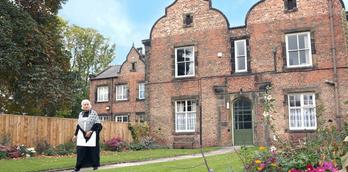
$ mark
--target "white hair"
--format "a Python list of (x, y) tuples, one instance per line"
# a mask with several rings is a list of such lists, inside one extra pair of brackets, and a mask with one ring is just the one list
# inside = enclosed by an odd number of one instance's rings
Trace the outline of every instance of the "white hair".
[(88, 103), (89, 105), (90, 110), (92, 107), (91, 103), (88, 99), (84, 99), (83, 101), (82, 99), (81, 105), (81, 109), (84, 103)]

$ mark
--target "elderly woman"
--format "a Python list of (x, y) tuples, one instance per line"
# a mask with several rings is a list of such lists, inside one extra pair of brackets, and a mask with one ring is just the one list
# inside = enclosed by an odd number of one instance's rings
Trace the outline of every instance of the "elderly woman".
[(75, 169), (73, 170), (74, 172), (79, 171), (83, 167), (93, 167), (93, 170), (97, 170), (100, 165), (100, 155), (99, 138), (99, 134), (102, 128), (102, 126), (98, 117), (97, 112), (91, 109), (91, 104), (89, 100), (86, 99), (81, 102), (82, 113), (81, 111), (78, 118), (78, 124), (76, 128), (75, 133), (73, 137), (73, 141), (77, 141), (77, 159)]

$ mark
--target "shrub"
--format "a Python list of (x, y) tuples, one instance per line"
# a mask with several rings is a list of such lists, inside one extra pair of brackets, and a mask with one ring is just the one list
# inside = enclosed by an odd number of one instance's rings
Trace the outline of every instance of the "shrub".
[(44, 152), (52, 147), (46, 140), (41, 140), (37, 142), (35, 148), (36, 152), (39, 154), (43, 154), (43, 152)]
[(0, 151), (0, 161), (2, 159), (6, 159), (7, 157), (7, 153), (6, 152)]
[(139, 143), (132, 143), (129, 145), (129, 149), (135, 151), (137, 151), (145, 149), (144, 145)]
[(50, 148), (46, 150), (41, 154), (43, 154), (47, 156), (53, 156), (57, 155), (57, 153), (54, 149)]
[(55, 150), (58, 155), (65, 155), (72, 154), (76, 152), (75, 145), (74, 143), (70, 142), (67, 143), (58, 145), (59, 146), (56, 146)]
[(33, 148), (28, 148), (24, 145), (21, 145), (16, 148), (20, 151), (21, 155), (22, 156), (31, 157), (35, 155), (36, 153), (35, 149)]
[(133, 140), (134, 143), (139, 143), (139, 142), (141, 138), (149, 135), (149, 127), (147, 123), (137, 123), (133, 124), (129, 123), (128, 125), (128, 129), (132, 132), (131, 133)]
[(143, 145), (143, 148), (146, 149), (151, 149), (155, 148), (155, 140), (154, 138), (149, 136), (144, 136), (146, 137), (141, 138), (141, 145)]
[(0, 136), (0, 145), (4, 145), (7, 146), (5, 145), (9, 146), (10, 145), (12, 140), (10, 135), (8, 134), (4, 134)]
[(120, 138), (113, 138), (105, 142), (105, 150), (116, 151), (120, 152), (127, 148), (127, 146), (126, 142), (122, 141), (122, 139)]
[(21, 157), (21, 153), (20, 150), (14, 147), (11, 147), (9, 151), (7, 153), (9, 158), (17, 158)]

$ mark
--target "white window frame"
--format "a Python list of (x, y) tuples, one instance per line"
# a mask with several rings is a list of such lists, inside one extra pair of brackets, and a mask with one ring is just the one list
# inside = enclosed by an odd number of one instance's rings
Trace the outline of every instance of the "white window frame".
[[(182, 132), (195, 132), (196, 128), (196, 122), (197, 112), (197, 101), (195, 100), (177, 100), (179, 101), (175, 101), (175, 132), (179, 133)], [(181, 130), (178, 127), (178, 113), (185, 113), (185, 129)], [(193, 124), (194, 128), (192, 129), (188, 129), (188, 113), (194, 113), (194, 117)], [(195, 102), (196, 106), (196, 108), (195, 106), (196, 111), (191, 111), (187, 111), (188, 103), (190, 101)], [(185, 102), (185, 104), (186, 110), (183, 112), (178, 112), (178, 107), (177, 109), (178, 102)], [(192, 110), (192, 108), (190, 109)]]
[[(247, 49), (246, 40), (244, 39), (242, 40), (238, 40), (234, 41), (235, 55), (235, 71), (236, 73), (243, 72), (247, 72), (248, 70), (247, 60), (248, 58)], [(240, 56), (238, 56), (238, 48), (237, 46), (239, 42), (243, 42), (244, 48), (245, 55), (244, 53), (245, 59), (244, 61), (245, 65), (245, 69), (241, 70), (239, 68), (238, 57), (242, 57)]]
[(141, 100), (145, 99), (145, 83), (139, 83), (138, 86), (138, 99)]
[[(288, 107), (289, 119), (289, 129), (292, 130), (315, 130), (317, 129), (317, 125), (316, 108), (316, 98), (314, 93), (298, 93), (296, 94), (289, 94), (288, 97)], [(314, 110), (314, 126), (312, 127), (305, 127), (304, 122), (304, 109), (308, 109), (309, 108), (313, 108)], [(294, 109), (300, 109), (301, 111), (301, 127), (297, 127), (291, 126), (291, 110)], [(300, 96), (300, 100), (301, 104), (300, 107), (291, 107), (290, 104), (290, 96)], [(309, 96), (313, 96), (313, 105), (304, 105), (304, 97), (305, 95)]]
[[(129, 116), (127, 115), (116, 115), (115, 118), (116, 123), (117, 122), (121, 122), (126, 123), (124, 122), (129, 122)], [(127, 121), (124, 120), (124, 117), (128, 118), (127, 119)]]
[(109, 97), (109, 87), (107, 86), (98, 86), (97, 89), (97, 102), (108, 102), (109, 100), (108, 101)]
[[(186, 47), (181, 47), (175, 48), (175, 78), (180, 78), (191, 77), (195, 76), (195, 47), (193, 46), (188, 46)], [(185, 61), (180, 63), (185, 63), (190, 62), (188, 63), (193, 63), (193, 73), (190, 75), (183, 75), (179, 76), (178, 73), (178, 66), (177, 55), (177, 51), (180, 49), (190, 49), (188, 48), (192, 48), (192, 51), (193, 61)]]
[[(122, 84), (124, 85), (116, 85), (116, 101), (119, 101), (128, 100), (128, 85), (126, 84)], [(119, 89), (121, 89), (121, 95), (117, 94), (119, 93)]]
[[(285, 38), (286, 40), (286, 52), (287, 64), (287, 68), (294, 68), (307, 67), (311, 67), (312, 65), (312, 53), (311, 40), (311, 36), (310, 32), (300, 32), (296, 33), (286, 34)], [(300, 62), (300, 54), (299, 52), (304, 50), (309, 51), (309, 60), (308, 64), (306, 64), (300, 65), (302, 64), (296, 65), (290, 65), (289, 45), (288, 38), (290, 36), (296, 35), (297, 37), (297, 46), (299, 46), (299, 35), (304, 35), (302, 34), (306, 34), (308, 39), (308, 48), (303, 49), (291, 50), (292, 51), (296, 51), (298, 52), (299, 64)]]
[(102, 121), (108, 121), (112, 120), (112, 116), (108, 115), (101, 115), (103, 116), (99, 116), (99, 120)]

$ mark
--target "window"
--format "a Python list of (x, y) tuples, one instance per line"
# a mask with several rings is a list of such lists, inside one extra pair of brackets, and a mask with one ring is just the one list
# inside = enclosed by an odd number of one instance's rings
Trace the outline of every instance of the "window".
[(285, 6), (286, 10), (292, 10), (297, 8), (296, 0), (285, 0)]
[(118, 122), (129, 122), (129, 118), (128, 115), (118, 115), (116, 116), (115, 117), (115, 121)]
[(175, 104), (175, 124), (176, 132), (193, 132), (195, 131), (196, 119), (196, 102), (192, 100), (187, 100), (183, 101), (176, 101)]
[(234, 41), (235, 53), (235, 66), (236, 72), (247, 72), (247, 55), (246, 40), (236, 40), (238, 41)]
[(185, 14), (184, 17), (183, 24), (184, 22), (184, 27), (191, 27), (193, 22), (193, 15), (191, 14)]
[(103, 86), (101, 87), (97, 87), (97, 102), (107, 102), (108, 100), (108, 95), (109, 93), (108, 88), (107, 86)]
[(145, 122), (145, 113), (136, 113), (137, 117), (136, 115), (136, 122), (141, 122), (141, 123)]
[(178, 78), (183, 77), (187, 77), (194, 76), (195, 74), (194, 63), (195, 65), (194, 56), (194, 47), (192, 46), (188, 47), (176, 48), (175, 51), (175, 77)]
[(312, 66), (311, 42), (310, 39), (310, 32), (301, 32), (303, 33), (298, 33), (290, 34), (286, 35), (286, 45), (287, 63), (287, 67), (291, 68), (296, 67), (303, 67)]
[(117, 101), (122, 100), (128, 100), (128, 86), (126, 85), (117, 85), (116, 88), (116, 99)]
[(315, 94), (311, 93), (307, 93), (303, 94), (294, 94), (288, 95), (289, 115), (289, 126), (290, 130), (303, 130), (308, 129), (312, 130), (316, 129), (317, 125), (316, 121)]
[(131, 64), (132, 64), (131, 68), (132, 66), (131, 71), (135, 72), (133, 71), (136, 71), (136, 62), (132, 62)]
[(112, 120), (112, 116), (108, 115), (101, 115), (103, 116), (99, 116), (100, 121), (111, 121)]
[(141, 100), (145, 99), (145, 83), (141, 83), (137, 86), (139, 87), (138, 90), (139, 88), (139, 93), (138, 98)]

